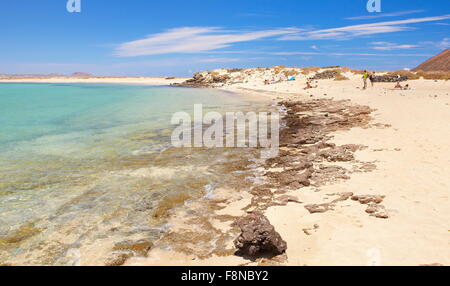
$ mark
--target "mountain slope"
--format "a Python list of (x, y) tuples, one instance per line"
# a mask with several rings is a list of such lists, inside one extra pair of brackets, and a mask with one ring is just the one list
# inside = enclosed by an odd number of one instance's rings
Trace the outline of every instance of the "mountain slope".
[(414, 71), (421, 71), (419, 70), (426, 71), (450, 71), (450, 49), (447, 49), (441, 53), (431, 58), (420, 65), (413, 70)]

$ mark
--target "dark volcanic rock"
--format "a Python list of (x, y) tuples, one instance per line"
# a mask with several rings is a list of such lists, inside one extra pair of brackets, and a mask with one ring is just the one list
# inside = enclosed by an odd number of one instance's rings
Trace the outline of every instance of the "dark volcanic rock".
[(335, 79), (338, 74), (338, 72), (334, 70), (328, 70), (330, 71), (326, 71), (319, 73), (318, 73), (312, 78), (313, 80), (330, 79)]
[(305, 207), (311, 214), (318, 213), (324, 213), (330, 210), (332, 210), (334, 209), (334, 205), (329, 203), (324, 203), (326, 204), (314, 204), (306, 205)]
[(235, 247), (237, 248), (239, 254), (246, 255), (253, 257), (266, 254), (275, 256), (284, 253), (287, 248), (287, 244), (275, 230), (266, 217), (260, 213), (253, 213), (236, 221), (235, 223), (241, 230), (241, 234), (234, 242)]
[(400, 75), (384, 75), (382, 76), (377, 76), (374, 78), (374, 82), (401, 82), (406, 81), (409, 79), (408, 76)]
[[(309, 186), (311, 177), (313, 172), (312, 168), (312, 164), (308, 163), (303, 166), (293, 169), (281, 172), (267, 172), (266, 176), (273, 179), (277, 182), (284, 186), (289, 186), (293, 188), (299, 188), (302, 186)], [(299, 171), (304, 170), (303, 173)], [(305, 168), (309, 168), (305, 170)]]
[(356, 196), (352, 196), (352, 200), (360, 202), (361, 204), (365, 204), (368, 205), (366, 212), (367, 213), (371, 216), (378, 218), (385, 219), (389, 218), (389, 215), (386, 209), (383, 205), (379, 205), (384, 201), (385, 196), (375, 195), (362, 195), (358, 196), (354, 195)]
[(357, 201), (358, 201), (362, 204), (366, 204), (373, 203), (378, 204), (384, 201), (385, 196), (377, 195), (358, 195), (360, 196), (354, 195), (356, 196), (352, 196), (352, 200)]

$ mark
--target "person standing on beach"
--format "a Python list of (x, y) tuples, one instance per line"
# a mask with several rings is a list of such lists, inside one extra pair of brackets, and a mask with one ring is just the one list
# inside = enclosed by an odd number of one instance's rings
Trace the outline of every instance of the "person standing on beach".
[(375, 72), (374, 72), (370, 74), (369, 79), (371, 83), (371, 86), (374, 87), (375, 77)]
[(365, 70), (364, 69), (363, 78), (364, 85), (363, 89), (364, 91), (367, 87), (367, 80), (369, 76), (368, 72)]

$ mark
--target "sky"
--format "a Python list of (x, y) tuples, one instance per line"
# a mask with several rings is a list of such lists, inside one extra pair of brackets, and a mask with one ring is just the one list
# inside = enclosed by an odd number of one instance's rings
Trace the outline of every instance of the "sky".
[(66, 8), (68, 0), (0, 0), (0, 73), (33, 74), (88, 72), (98, 75), (125, 76), (189, 76), (198, 71), (219, 68), (265, 67), (278, 65), (293, 66), (346, 66), (358, 69), (383, 70), (396, 70), (415, 67), (430, 57), (450, 47), (450, 0), (381, 0), (381, 12), (368, 12), (366, 0), (322, 0), (318, 1), (300, 0), (283, 1), (277, 0), (153, 0), (80, 0), (81, 12), (70, 13)]

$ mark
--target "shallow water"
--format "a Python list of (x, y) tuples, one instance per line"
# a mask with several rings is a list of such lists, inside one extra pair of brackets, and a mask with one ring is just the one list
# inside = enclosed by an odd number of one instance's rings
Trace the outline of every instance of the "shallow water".
[(183, 111), (192, 113), (194, 104), (203, 103), (206, 110), (225, 111), (244, 111), (264, 104), (246, 100), (236, 95), (216, 90), (103, 84), (0, 84), (0, 264), (42, 265), (68, 265), (101, 264), (114, 244), (123, 240), (156, 239), (164, 233), (166, 216), (172, 207), (183, 205), (185, 200), (208, 194), (216, 186), (225, 180), (232, 180), (234, 175), (226, 172), (225, 162), (251, 156), (243, 150), (195, 149), (180, 149), (170, 148), (170, 118), (174, 112)]

